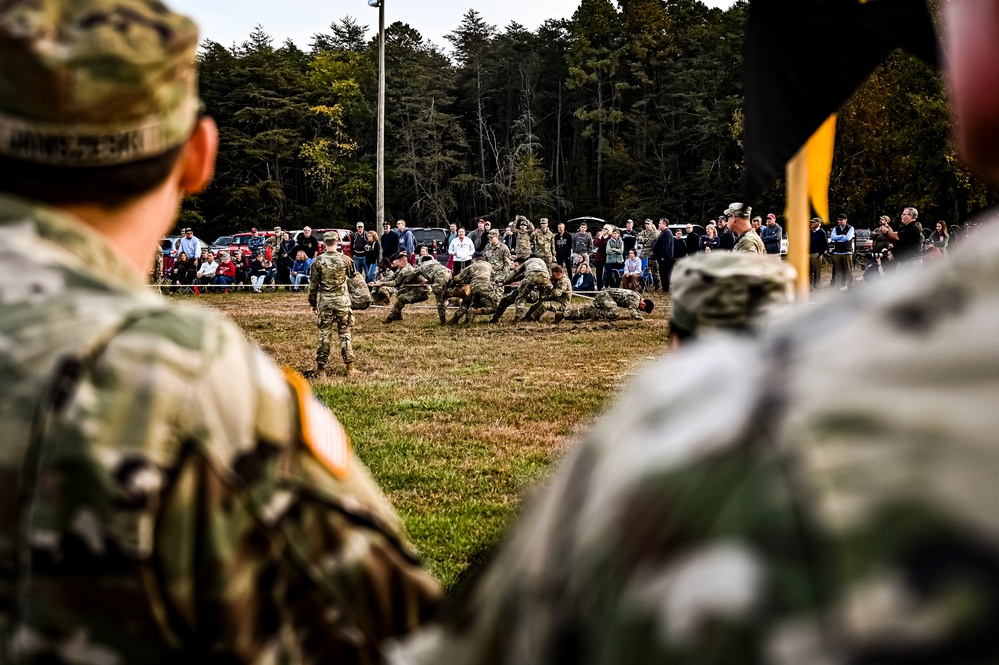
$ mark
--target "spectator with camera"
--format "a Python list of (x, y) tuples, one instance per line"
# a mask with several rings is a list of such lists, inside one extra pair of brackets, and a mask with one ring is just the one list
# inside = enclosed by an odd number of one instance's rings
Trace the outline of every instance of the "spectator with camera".
[(882, 228), (885, 236), (893, 242), (894, 247), (893, 252), (896, 264), (900, 267), (905, 264), (917, 264), (921, 256), (923, 241), (921, 224), (917, 221), (918, 217), (918, 211), (915, 207), (909, 206), (903, 210), (901, 217), (901, 227), (896, 233), (886, 222), (882, 222)]

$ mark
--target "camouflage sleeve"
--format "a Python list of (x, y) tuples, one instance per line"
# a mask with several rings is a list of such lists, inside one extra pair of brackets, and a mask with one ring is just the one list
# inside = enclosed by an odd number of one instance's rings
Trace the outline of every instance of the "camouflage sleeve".
[(504, 283), (509, 284), (523, 278), (525, 274), (526, 270), (524, 265), (522, 265), (508, 277)]
[(322, 261), (316, 260), (312, 263), (309, 281), (308, 301), (312, 308), (317, 308), (319, 290), (323, 277), (323, 272)]
[(37, 659), (48, 653), (88, 653), (91, 657), (71, 662), (166, 662), (201, 655), (241, 662), (378, 662), (381, 640), (404, 633), (428, 617), (438, 598), (437, 586), (418, 566), (394, 514), (360, 463), (351, 455), (345, 435), (333, 417), (311, 397), (301, 379), (289, 379), (235, 328), (202, 312), (169, 312), (142, 320), (114, 339), (51, 431), (50, 463), (40, 471), (40, 487), (54, 482), (29, 536), (37, 545), (32, 607), (25, 607), (22, 646)]
[(461, 285), (465, 284), (470, 283), (472, 274), (471, 266), (468, 266), (460, 271), (457, 275), (454, 276), (452, 283), (454, 285)]

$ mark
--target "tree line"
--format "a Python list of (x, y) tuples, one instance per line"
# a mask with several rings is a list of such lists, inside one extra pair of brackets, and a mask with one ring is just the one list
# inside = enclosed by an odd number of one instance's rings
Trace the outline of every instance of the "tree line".
[[(747, 4), (743, 0), (724, 11), (690, 0), (583, 0), (570, 20), (548, 20), (533, 32), (514, 22), (500, 30), (471, 9), (448, 36), (448, 53), (402, 22), (386, 29), (386, 215), (416, 225), (472, 224), (483, 216), (504, 224), (516, 214), (560, 220), (589, 214), (616, 222), (650, 217), (697, 223), (718, 215), (728, 202), (740, 199), (743, 159), (742, 66)], [(185, 201), (181, 224), (198, 228), (202, 235), (259, 227), (353, 227), (358, 220), (374, 226), (378, 35), (348, 16), (313, 37), (308, 53), (289, 41), (278, 47), (259, 25), (243, 43), (228, 48), (207, 40), (198, 53), (202, 99), (220, 127), (221, 143), (216, 180), (204, 195)], [(859, 226), (912, 204), (931, 215), (955, 222), (997, 201), (997, 196), (958, 164), (951, 143), (945, 95), (939, 74), (910, 57), (896, 52), (842, 109), (830, 197), (834, 213), (845, 209)], [(784, 207), (781, 182), (754, 203), (758, 209), (780, 213)]]

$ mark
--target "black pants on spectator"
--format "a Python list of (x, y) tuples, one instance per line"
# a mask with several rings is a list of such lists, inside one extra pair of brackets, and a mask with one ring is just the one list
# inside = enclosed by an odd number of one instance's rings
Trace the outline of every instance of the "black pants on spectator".
[(563, 256), (555, 256), (555, 264), (563, 267), (566, 275), (571, 277), (574, 274), (571, 257), (571, 254), (567, 254)]
[(458, 274), (462, 270), (470, 265), (471, 260), (463, 261), (454, 260), (453, 265), (453, 273)]
[(658, 266), (661, 285), (661, 289), (664, 293), (668, 293), (670, 289), (671, 272), (675, 261), (671, 258), (662, 258), (660, 259), (656, 259)]
[(594, 276), (596, 288), (598, 290), (602, 290), (603, 286), (603, 268), (605, 264), (605, 261), (598, 261), (594, 260), (592, 263), (592, 272)]

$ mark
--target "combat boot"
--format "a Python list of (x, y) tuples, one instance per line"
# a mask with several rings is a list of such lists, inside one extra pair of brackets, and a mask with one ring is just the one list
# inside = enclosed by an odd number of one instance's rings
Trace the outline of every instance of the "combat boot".
[(396, 312), (392, 311), (387, 317), (384, 321), (386, 323), (390, 323), (396, 321), (401, 321), (402, 319), (401, 314), (397, 314)]
[(349, 380), (353, 375), (353, 363), (347, 363), (345, 366), (345, 378)]
[(326, 378), (326, 367), (325, 363), (317, 363), (317, 368), (315, 374), (316, 378)]
[(558, 324), (565, 318), (563, 313), (556, 313), (555, 315), (554, 324)]

